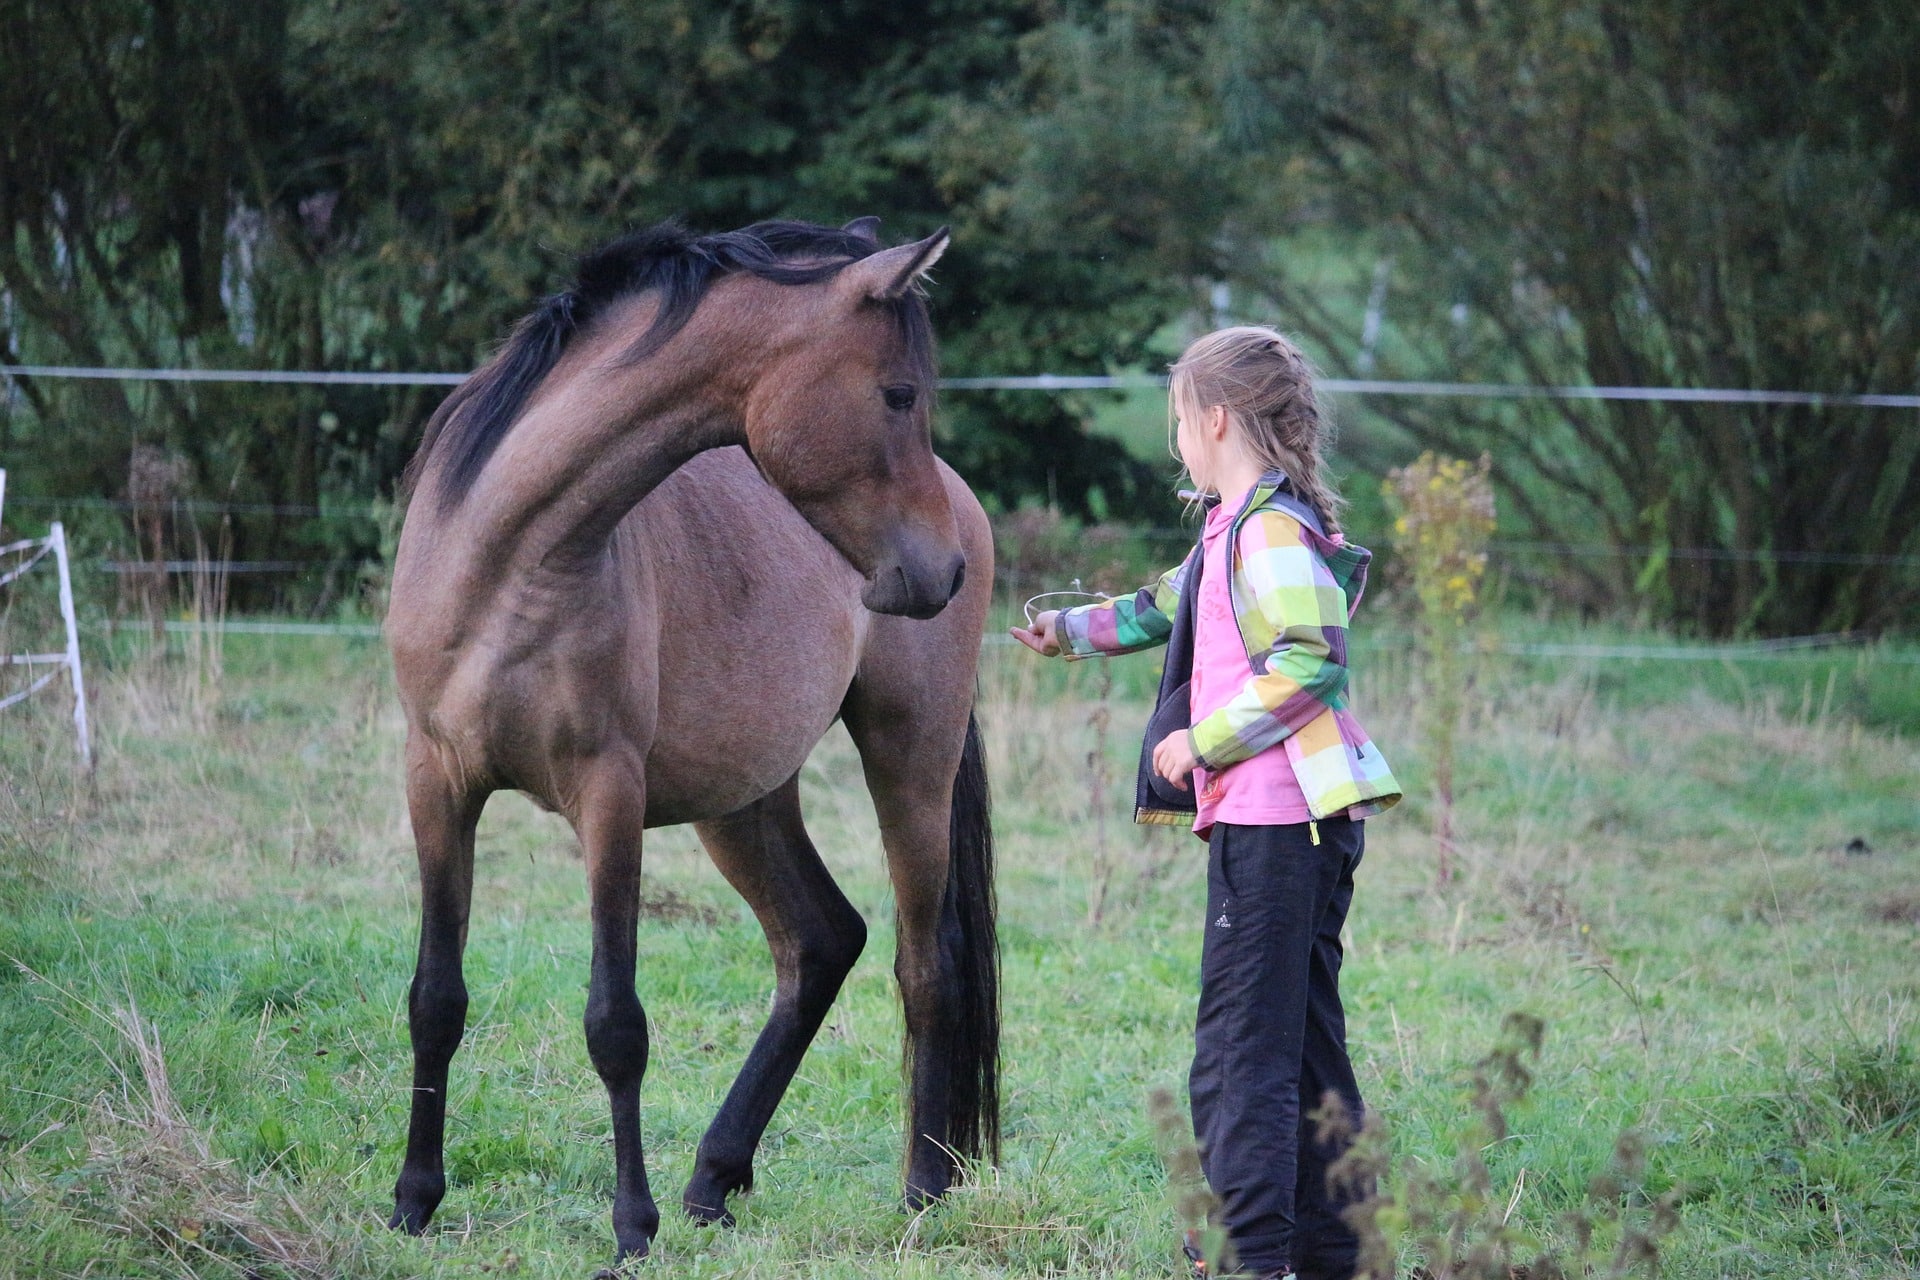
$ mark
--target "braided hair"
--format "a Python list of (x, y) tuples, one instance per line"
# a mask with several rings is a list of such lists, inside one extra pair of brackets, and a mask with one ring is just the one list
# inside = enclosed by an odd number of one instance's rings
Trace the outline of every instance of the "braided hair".
[(1259, 326), (1237, 326), (1212, 332), (1194, 341), (1171, 367), (1170, 403), (1181, 416), (1197, 422), (1211, 406), (1222, 405), (1238, 432), (1241, 443), (1264, 470), (1279, 470), (1288, 477), (1297, 496), (1313, 508), (1330, 536), (1339, 532), (1338, 514), (1346, 504), (1325, 476), (1324, 457), (1332, 442), (1331, 424), (1321, 415), (1313, 384), (1313, 371), (1306, 357), (1293, 342), (1273, 329)]

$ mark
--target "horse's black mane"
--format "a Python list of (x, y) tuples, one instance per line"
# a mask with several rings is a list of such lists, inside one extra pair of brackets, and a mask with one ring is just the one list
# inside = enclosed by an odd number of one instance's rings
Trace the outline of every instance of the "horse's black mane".
[[(410, 491), (432, 454), (448, 454), (439, 482), (441, 499), (451, 506), (467, 493), (497, 446), (514, 424), (532, 391), (558, 361), (573, 335), (586, 327), (614, 301), (639, 293), (657, 290), (661, 303), (651, 323), (623, 356), (628, 362), (646, 358), (666, 343), (688, 322), (715, 278), (742, 271), (783, 285), (820, 282), (881, 248), (864, 221), (843, 229), (793, 221), (765, 221), (734, 232), (697, 235), (672, 220), (619, 238), (580, 259), (573, 287), (551, 296), (518, 324), (495, 357), (452, 393), (431, 418), (403, 483)], [(932, 370), (932, 337), (923, 302), (910, 294), (895, 305), (911, 359)]]

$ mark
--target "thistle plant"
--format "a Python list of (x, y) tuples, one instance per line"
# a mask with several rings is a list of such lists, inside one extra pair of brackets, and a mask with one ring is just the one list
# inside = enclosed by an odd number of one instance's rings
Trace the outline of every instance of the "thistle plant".
[(1155, 1144), (1168, 1176), (1169, 1189), (1180, 1229), (1197, 1233), (1214, 1274), (1226, 1277), (1237, 1273), (1237, 1259), (1225, 1230), (1216, 1222), (1221, 1202), (1204, 1181), (1198, 1148), (1186, 1115), (1170, 1090), (1160, 1086), (1149, 1093), (1148, 1109), (1155, 1133)]
[(1663, 1240), (1678, 1227), (1678, 1188), (1653, 1197), (1645, 1189), (1646, 1144), (1638, 1129), (1619, 1132), (1608, 1167), (1590, 1180), (1583, 1203), (1557, 1216), (1558, 1246), (1540, 1242), (1513, 1219), (1525, 1176), (1503, 1195), (1483, 1154), (1508, 1136), (1508, 1112), (1527, 1097), (1545, 1034), (1545, 1023), (1529, 1014), (1508, 1013), (1493, 1049), (1472, 1068), (1467, 1088), (1468, 1120), (1457, 1135), (1456, 1156), (1450, 1168), (1394, 1167), (1386, 1126), (1371, 1109), (1357, 1123), (1332, 1091), (1313, 1115), (1317, 1141), (1349, 1144), (1327, 1174), (1335, 1192), (1351, 1202), (1342, 1214), (1361, 1240), (1357, 1277), (1388, 1280), (1396, 1274), (1396, 1255), (1405, 1249), (1419, 1259), (1409, 1274), (1421, 1280), (1569, 1280), (1576, 1277), (1658, 1276)]
[(1437, 880), (1444, 886), (1452, 879), (1454, 853), (1453, 810), (1456, 740), (1469, 682), (1464, 648), (1478, 609), (1487, 560), (1486, 548), (1497, 523), (1487, 454), (1476, 464), (1426, 453), (1410, 465), (1390, 472), (1382, 489), (1395, 513), (1396, 546), (1416, 603), (1420, 658), (1418, 722), (1434, 785), (1433, 829), (1438, 852)]

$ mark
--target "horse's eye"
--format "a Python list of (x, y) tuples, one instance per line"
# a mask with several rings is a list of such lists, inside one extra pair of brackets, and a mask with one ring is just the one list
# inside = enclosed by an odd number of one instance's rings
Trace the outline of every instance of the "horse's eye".
[(917, 401), (917, 389), (910, 385), (897, 385), (883, 388), (884, 401), (889, 410), (900, 411), (910, 410)]

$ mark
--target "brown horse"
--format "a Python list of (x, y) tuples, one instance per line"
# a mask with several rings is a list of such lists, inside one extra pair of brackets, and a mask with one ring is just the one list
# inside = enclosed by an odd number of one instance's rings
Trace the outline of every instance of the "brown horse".
[(548, 300), (434, 415), (409, 475), (415, 489), (396, 558), (387, 631), (407, 720), (406, 787), (422, 878), (422, 932), (409, 1006), (414, 1065), (411, 1124), (391, 1225), (421, 1232), (444, 1194), (445, 1087), (469, 1000), (462, 976), (477, 818), (489, 793), (515, 788), (568, 818), (584, 849), (591, 902), (592, 959), (584, 1028), (591, 1058), (611, 1097), (617, 1179), (612, 1218), (620, 1257), (645, 1254), (660, 1221), (642, 1160), (638, 1095), (648, 1056), (648, 1030), (634, 984), (643, 829), (688, 822), (765, 929), (777, 978), (772, 1014), (700, 1146), (683, 1207), (699, 1221), (730, 1221), (726, 1196), (751, 1186), (758, 1141), (865, 939), (864, 921), (832, 882), (802, 824), (796, 776), (812, 748), (837, 717), (849, 727), (875, 804), (897, 906), (896, 971), (904, 1005), (910, 1092), (905, 1191), (912, 1205), (944, 1194), (962, 1157), (997, 1148), (997, 961), (984, 769), (970, 707), (993, 566), (989, 531), (977, 500), (931, 450), (932, 334), (917, 281), (945, 249), (947, 234), (882, 251), (871, 218), (837, 229), (782, 222), (698, 238), (669, 225), (625, 238), (584, 260), (575, 288)]

